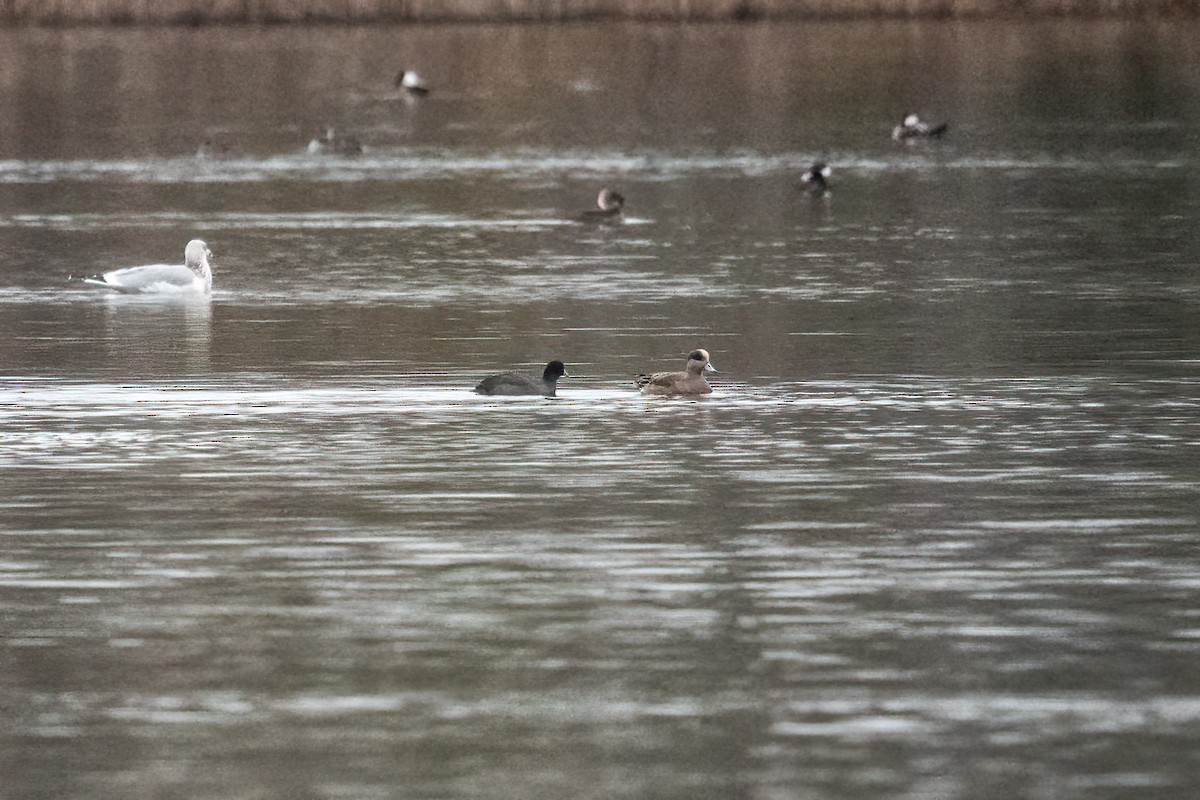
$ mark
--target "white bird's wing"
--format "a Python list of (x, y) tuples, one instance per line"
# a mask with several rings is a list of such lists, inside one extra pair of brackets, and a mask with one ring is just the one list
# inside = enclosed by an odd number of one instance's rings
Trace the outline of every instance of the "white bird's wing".
[(198, 280), (197, 276), (187, 266), (180, 264), (156, 264), (119, 269), (105, 273), (100, 279), (93, 278), (85, 279), (85, 282), (104, 286), (125, 292), (136, 293), (163, 291), (179, 291), (193, 288)]

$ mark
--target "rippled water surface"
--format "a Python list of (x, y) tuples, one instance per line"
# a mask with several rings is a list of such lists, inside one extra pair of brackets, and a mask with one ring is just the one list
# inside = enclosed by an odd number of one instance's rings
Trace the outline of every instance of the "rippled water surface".
[[(0, 31), (0, 732), (0, 798), (320, 798), (1184, 798), (1200, 793), (1200, 414), (1200, 61), (1195, 23), (887, 24)], [(126, 265), (177, 259), (196, 236), (216, 254), (210, 304), (108, 296), (66, 279)], [(702, 399), (642, 398), (630, 380), (638, 371), (679, 368), (695, 346), (712, 352), (715, 393)], [(480, 398), (470, 390), (489, 371), (567, 363), (558, 398)], [(896, 144), (890, 128), (907, 111), (952, 122), (943, 141)], [(309, 156), (305, 144), (331, 123), (365, 144), (359, 157)], [(606, 184), (629, 200), (620, 224), (584, 225), (577, 218)], [(402, 66), (418, 68), (436, 90), (415, 103), (390, 85)], [(817, 159), (834, 166), (830, 195), (806, 194), (798, 176)]]

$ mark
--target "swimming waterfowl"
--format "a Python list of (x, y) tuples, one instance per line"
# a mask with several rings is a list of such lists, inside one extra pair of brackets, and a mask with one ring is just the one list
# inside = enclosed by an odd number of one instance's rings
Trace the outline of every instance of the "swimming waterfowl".
[(404, 69), (399, 72), (395, 80), (395, 86), (404, 90), (409, 94), (415, 96), (424, 96), (429, 94), (430, 90), (421, 77), (414, 70)]
[(902, 123), (894, 128), (892, 136), (895, 140), (899, 141), (917, 137), (938, 138), (948, 130), (949, 125), (945, 122), (934, 125), (930, 125), (924, 122), (915, 114), (909, 114), (904, 119)]
[(473, 391), (483, 395), (538, 395), (555, 398), (557, 381), (560, 377), (569, 376), (562, 361), (554, 360), (547, 363), (541, 375), (516, 372), (505, 372), (489, 376), (480, 381)]
[(610, 188), (606, 187), (599, 192), (597, 199), (598, 210), (587, 210), (582, 213), (582, 218), (586, 221), (606, 221), (616, 219), (621, 215), (625, 199), (622, 195)]
[(658, 395), (685, 394), (695, 395), (712, 393), (712, 389), (703, 375), (705, 371), (716, 372), (710, 361), (709, 353), (703, 349), (696, 349), (689, 354), (685, 370), (681, 372), (662, 372), (649, 375), (641, 374), (636, 376), (635, 383), (643, 393)]
[(192, 295), (201, 296), (211, 294), (212, 274), (209, 260), (211, 253), (204, 241), (197, 239), (189, 242), (185, 247), (185, 264), (156, 264), (123, 268), (84, 278), (82, 282), (130, 294), (159, 294), (181, 296)]
[(343, 136), (338, 134), (333, 126), (329, 126), (325, 135), (314, 139), (309, 142), (307, 149), (310, 154), (335, 155), (360, 155), (364, 149), (358, 139), (352, 136)]
[(809, 170), (804, 173), (801, 179), (803, 183), (808, 184), (808, 191), (817, 194), (825, 194), (829, 189), (829, 185), (827, 180), (831, 174), (831, 170), (827, 165), (821, 162), (817, 162), (812, 165)]
[(197, 160), (228, 158), (234, 154), (234, 147), (227, 141), (209, 138), (203, 141), (199, 146), (196, 153)]

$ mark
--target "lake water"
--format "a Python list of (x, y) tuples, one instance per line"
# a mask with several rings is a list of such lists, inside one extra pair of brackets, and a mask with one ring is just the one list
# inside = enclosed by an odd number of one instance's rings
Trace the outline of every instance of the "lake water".
[[(1200, 794), (1200, 49), (1200, 24), (1032, 22), (141, 30), (0, 30), (0, 798), (744, 798), (756, 800), (1179, 798)], [(65, 279), (121, 266), (179, 259), (194, 236), (215, 252), (212, 303), (175, 303), (106, 295)], [(636, 371), (679, 368), (695, 346), (713, 353), (715, 394), (700, 400), (642, 398), (630, 380)], [(558, 399), (481, 398), (470, 391), (483, 374), (566, 361)], [(952, 123), (944, 140), (899, 144), (889, 131), (909, 111)], [(609, 184), (628, 198), (621, 224), (584, 226), (574, 219)], [(304, 147), (329, 124), (365, 143), (360, 157), (309, 156)], [(435, 86), (420, 103), (401, 99), (390, 82), (407, 65)], [(799, 176), (816, 159), (833, 165), (829, 196), (806, 194)]]

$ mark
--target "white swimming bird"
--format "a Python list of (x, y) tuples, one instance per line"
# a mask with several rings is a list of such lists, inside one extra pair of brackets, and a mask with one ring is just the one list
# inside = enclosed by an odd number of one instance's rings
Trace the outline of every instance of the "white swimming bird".
[(160, 294), (180, 296), (195, 295), (209, 296), (212, 286), (212, 274), (209, 258), (213, 255), (204, 241), (196, 239), (189, 242), (185, 249), (185, 264), (155, 264), (118, 269), (82, 279), (84, 283), (100, 286), (129, 294)]

